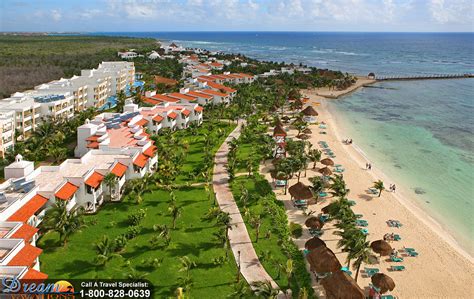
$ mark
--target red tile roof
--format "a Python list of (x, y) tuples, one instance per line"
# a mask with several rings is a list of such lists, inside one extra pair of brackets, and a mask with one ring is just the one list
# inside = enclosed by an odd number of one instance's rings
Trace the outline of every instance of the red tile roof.
[(173, 79), (159, 76), (155, 75), (154, 78), (155, 83), (158, 84), (162, 84), (170, 86), (174, 86), (174, 85), (178, 84), (178, 81)]
[(149, 157), (153, 157), (154, 156), (157, 149), (157, 147), (153, 145), (149, 147), (142, 153), (145, 155)]
[(143, 118), (142, 119), (136, 122), (135, 124), (143, 127), (144, 126), (148, 123), (148, 120), (147, 120)]
[(180, 112), (186, 116), (186, 117), (190, 115), (191, 112), (188, 110), (184, 109)]
[(152, 99), (159, 100), (159, 101), (172, 102), (178, 102), (179, 100), (168, 96), (166, 95), (157, 94), (153, 96), (152, 95)]
[(98, 135), (93, 135), (87, 138), (86, 137), (86, 141), (97, 141), (100, 136)]
[(42, 250), (42, 249), (33, 246), (29, 244), (25, 244), (25, 245), (12, 259), (8, 264), (8, 266), (25, 266), (29, 267), (33, 266), (34, 263), (37, 257), (41, 254)]
[(97, 188), (100, 184), (103, 181), (104, 177), (103, 175), (95, 171), (94, 171), (85, 182), (85, 184), (93, 188)]
[(152, 118), (152, 119), (157, 122), (159, 123), (160, 122), (165, 118), (161, 117), (163, 116), (157, 115)]
[(172, 112), (168, 114), (168, 118), (169, 117), (173, 119), (176, 119), (177, 115), (178, 117), (177, 113), (173, 112)]
[(175, 92), (176, 93), (172, 93), (168, 95), (168, 96), (176, 98), (183, 100), (190, 101), (195, 101), (197, 99), (196, 97), (183, 94)]
[(87, 148), (89, 148), (98, 149), (99, 147), (99, 143), (97, 142), (92, 142), (88, 144), (87, 143)]
[[(212, 96), (198, 91), (190, 91), (186, 94), (189, 94), (193, 96), (209, 99), (212, 99)], [(213, 81), (209, 81), (207, 82), (211, 82)]]
[(139, 154), (135, 160), (134, 160), (133, 164), (141, 168), (142, 168), (146, 165), (148, 158), (148, 157), (143, 154)]
[(162, 102), (151, 98), (144, 98), (143, 101), (144, 101), (151, 104), (155, 105), (160, 103)]
[(116, 176), (120, 178), (121, 177), (124, 175), (128, 168), (127, 166), (123, 164), (118, 162), (113, 168), (112, 167), (111, 173), (115, 174)]
[(62, 200), (67, 200), (71, 199), (79, 187), (71, 183), (68, 182), (60, 188), (55, 194), (56, 197)]
[(217, 91), (223, 91), (227, 93), (232, 93), (238, 91), (234, 89), (221, 84), (220, 84), (213, 82), (208, 82), (207, 85), (212, 88), (217, 89), (219, 90)]
[(10, 238), (15, 239), (23, 239), (27, 242), (29, 242), (38, 231), (39, 229), (35, 227), (33, 227), (25, 223), (14, 233), (12, 235)]
[(208, 89), (202, 89), (204, 90), (199, 90), (202, 92), (207, 94), (214, 95), (218, 96), (225, 97), (228, 95), (214, 90)]
[(42, 196), (37, 194), (18, 210), (12, 215), (8, 218), (8, 221), (14, 221), (27, 222), (31, 216), (32, 216), (42, 207), (47, 203), (48, 199)]
[(199, 106), (197, 106), (194, 110), (198, 112), (202, 112), (203, 111), (203, 107)]
[(43, 281), (47, 279), (48, 277), (48, 275), (44, 273), (37, 271), (33, 269), (29, 269), (21, 279), (22, 280), (28, 280), (39, 281)]

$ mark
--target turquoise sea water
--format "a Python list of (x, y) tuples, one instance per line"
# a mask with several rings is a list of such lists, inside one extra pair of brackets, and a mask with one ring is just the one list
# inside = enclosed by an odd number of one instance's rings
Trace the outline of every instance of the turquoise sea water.
[[(474, 136), (473, 132), (474, 122), (472, 115), (474, 111), (474, 102), (472, 98), (472, 83), (470, 79), (460, 80), (436, 80), (420, 82), (415, 81), (405, 82), (390, 82), (374, 85), (378, 88), (365, 88), (332, 103), (332, 108), (339, 114), (345, 136), (351, 137), (367, 155), (374, 164), (390, 177), (408, 189), (417, 205), (421, 207), (444, 227), (472, 256), (473, 252), (472, 246), (474, 221), (472, 217), (474, 209), (473, 204), (474, 186), (474, 156), (473, 152)], [(454, 88), (459, 89), (454, 93), (450, 93)]]
[[(473, 255), (474, 223), (470, 216), (474, 214), (474, 79), (454, 80), (388, 82), (375, 85), (382, 88), (365, 88), (335, 102), (334, 107), (342, 117), (348, 133), (379, 168), (412, 191), (418, 204), (448, 230)], [(370, 72), (387, 75), (437, 74), (446, 73), (474, 73), (474, 33), (357, 33), (303, 32), (123, 32), (98, 34), (150, 37), (176, 42), (188, 47), (196, 47), (233, 53), (241, 53), (256, 59), (299, 63), (364, 75)]]

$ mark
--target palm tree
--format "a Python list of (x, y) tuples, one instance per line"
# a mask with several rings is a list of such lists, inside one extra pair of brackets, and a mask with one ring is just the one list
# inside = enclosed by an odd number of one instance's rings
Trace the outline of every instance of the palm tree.
[(254, 160), (250, 158), (246, 160), (246, 168), (248, 172), (248, 176), (252, 176), (253, 171), (254, 167)]
[(316, 149), (312, 149), (308, 151), (308, 154), (307, 154), (310, 161), (313, 162), (313, 169), (317, 168), (316, 167), (317, 162), (319, 162), (322, 154), (320, 150)]
[(242, 281), (234, 285), (234, 292), (233, 292), (226, 297), (230, 298), (249, 298), (251, 295), (251, 291), (246, 282)]
[(250, 217), (250, 224), (255, 228), (256, 232), (256, 238), (255, 242), (258, 243), (259, 237), (260, 229), (262, 222), (262, 220), (261, 215), (257, 214), (259, 215), (254, 215)]
[(60, 241), (62, 241), (63, 245), (66, 245), (69, 238), (73, 233), (79, 230), (84, 226), (84, 222), (83, 218), (84, 210), (82, 207), (76, 207), (68, 211), (66, 207), (67, 205), (67, 201), (58, 200), (50, 209), (48, 209), (43, 219), (42, 224), (43, 228), (48, 231), (54, 231), (58, 233)]
[[(355, 278), (356, 283), (357, 281), (358, 276), (362, 263), (367, 263), (370, 257), (371, 253), (369, 242), (365, 241), (360, 243), (357, 247), (353, 248), (351, 252), (349, 252), (349, 254), (348, 258), (353, 259), (355, 259), (353, 266), (357, 268)], [(364, 240), (365, 240), (365, 236), (364, 235)]]
[(373, 188), (377, 189), (379, 192), (378, 197), (380, 197), (383, 190), (385, 190), (384, 184), (382, 180), (377, 180), (379, 181), (374, 182)]
[(309, 179), (309, 180), (312, 184), (310, 187), (311, 190), (317, 199), (319, 198), (319, 194), (323, 191), (324, 187), (324, 183), (320, 176), (316, 176)]
[(120, 112), (122, 111), (125, 104), (125, 101), (126, 97), (125, 93), (121, 90), (117, 95), (117, 100), (116, 109), (119, 113)]
[(291, 280), (293, 273), (294, 270), (293, 265), (293, 261), (292, 259), (288, 259), (286, 264), (285, 271), (287, 277), (288, 285), (289, 290), (291, 287)]
[(346, 188), (346, 185), (342, 175), (333, 175), (335, 176), (331, 177), (331, 182), (330, 189), (333, 190), (332, 194), (336, 197), (346, 197), (350, 190)]
[(194, 261), (190, 260), (190, 258), (186, 256), (182, 256), (184, 257), (180, 257), (181, 267), (179, 270), (179, 272), (185, 272), (185, 277), (190, 277), (190, 270), (195, 267), (196, 267), (196, 263)]
[(97, 253), (96, 259), (96, 263), (100, 265), (105, 265), (108, 260), (109, 260), (114, 256), (120, 256), (116, 253), (114, 253), (115, 249), (115, 245), (113, 241), (106, 235), (104, 235), (95, 245), (95, 249)]
[(109, 196), (111, 201), (113, 197), (112, 194), (112, 189), (115, 188), (115, 187), (117, 183), (117, 176), (111, 172), (110, 172), (103, 179), (105, 186), (109, 188)]
[(178, 207), (173, 203), (169, 206), (168, 210), (170, 215), (171, 215), (172, 219), (172, 229), (175, 229), (176, 227), (176, 221), (181, 215), (181, 213), (182, 209)]
[(274, 289), (270, 281), (260, 281), (252, 284), (254, 288), (254, 293), (256, 296), (268, 299), (274, 299), (278, 297), (279, 291), (278, 289)]

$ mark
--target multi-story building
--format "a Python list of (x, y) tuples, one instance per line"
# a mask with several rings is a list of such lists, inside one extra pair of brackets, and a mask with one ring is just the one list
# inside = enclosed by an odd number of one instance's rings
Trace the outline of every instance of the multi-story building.
[(73, 94), (74, 100), (74, 111), (79, 112), (85, 110), (87, 105), (88, 93), (88, 85), (83, 81), (77, 80), (78, 76), (73, 76), (72, 78), (68, 79), (61, 78), (60, 80), (52, 81), (48, 83), (42, 84), (35, 87), (35, 90), (41, 91), (45, 93), (48, 92), (52, 93), (57, 92), (69, 92)]
[(81, 76), (76, 77), (74, 80), (76, 80), (76, 84), (85, 84), (88, 86), (87, 95), (87, 107), (92, 107), (99, 108), (103, 107), (106, 103), (108, 98), (113, 95), (112, 92), (112, 78), (110, 74), (106, 74), (99, 72), (95, 69), (90, 70), (81, 70)]
[(15, 120), (15, 129), (19, 133), (21, 138), (28, 138), (33, 132), (36, 128), (41, 122), (41, 104), (35, 101), (33, 98), (22, 93), (14, 93), (11, 98), (4, 99), (0, 101), (0, 111), (6, 112), (13, 111)]
[(4, 158), (7, 151), (13, 148), (14, 144), (15, 132), (15, 111), (0, 111), (0, 158)]

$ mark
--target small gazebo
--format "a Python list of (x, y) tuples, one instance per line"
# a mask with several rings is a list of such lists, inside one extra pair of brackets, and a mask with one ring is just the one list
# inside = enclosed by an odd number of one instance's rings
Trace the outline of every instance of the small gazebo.
[(306, 185), (301, 182), (298, 182), (289, 188), (288, 190), (292, 198), (292, 199), (299, 200), (308, 200), (313, 198), (313, 194), (310, 189), (310, 187)]
[(313, 123), (316, 122), (316, 116), (318, 116), (319, 115), (317, 111), (310, 105), (301, 111), (302, 115), (303, 113), (303, 120), (309, 123)]

